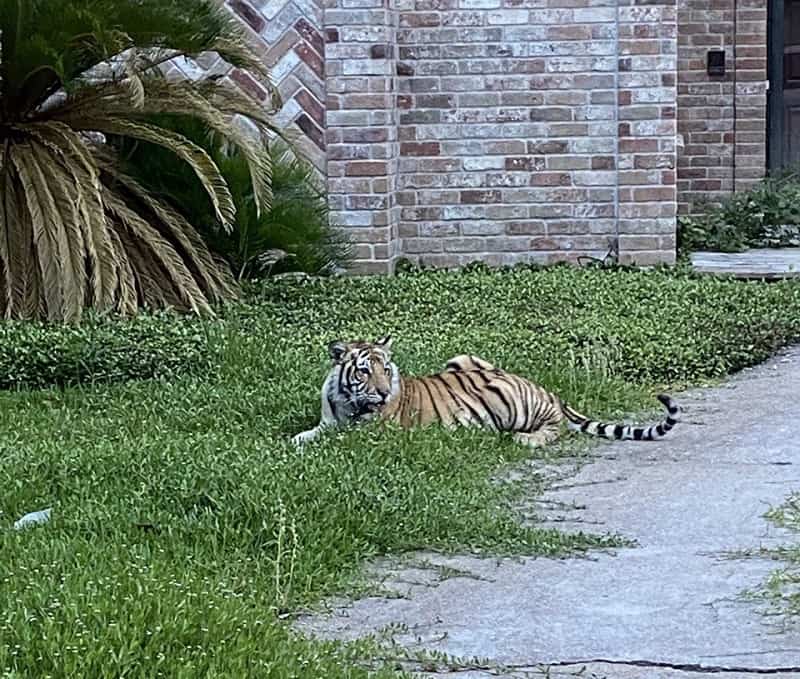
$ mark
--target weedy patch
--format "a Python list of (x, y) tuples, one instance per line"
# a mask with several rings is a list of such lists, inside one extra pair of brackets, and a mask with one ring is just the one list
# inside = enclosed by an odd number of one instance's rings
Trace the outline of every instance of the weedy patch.
[[(96, 677), (367, 677), (358, 649), (294, 637), (284, 620), (286, 614), (353, 586), (360, 565), (377, 556), (423, 550), (496, 554), (560, 554), (616, 544), (612, 538), (563, 534), (521, 521), (514, 507), (521, 496), (539, 491), (536, 475), (499, 483), (506, 469), (531, 459), (533, 453), (505, 437), (478, 431), (448, 433), (436, 428), (407, 432), (377, 425), (333, 433), (301, 452), (289, 445), (290, 436), (316, 423), (328, 341), (394, 334), (396, 362), (408, 373), (436, 372), (449, 357), (467, 350), (538, 381), (587, 414), (611, 419), (655, 405), (652, 396), (666, 385), (695, 384), (759, 362), (780, 346), (800, 337), (800, 285), (789, 283), (766, 285), (693, 277), (678, 273), (568, 269), (493, 271), (478, 269), (457, 273), (435, 272), (376, 278), (265, 282), (255, 287), (247, 301), (224, 310), (216, 320), (182, 319), (161, 316), (139, 322), (166, 327), (151, 355), (174, 348), (176, 358), (184, 356), (181, 336), (191, 337), (190, 350), (207, 368), (170, 371), (151, 380), (147, 370), (131, 369), (129, 382), (94, 384), (91, 375), (69, 388), (0, 392), (0, 672), (9, 676)], [(13, 531), (14, 519), (42, 507), (53, 507), (49, 524)], [(106, 333), (117, 332), (110, 321), (90, 342), (95, 355), (102, 356)], [(537, 452), (546, 463), (562, 448)]]
[[(767, 614), (782, 618), (784, 622), (794, 625), (800, 623), (800, 544), (797, 545), (768, 551), (768, 555), (783, 562), (784, 566), (773, 572), (760, 590), (751, 594), (756, 598), (764, 600), (769, 606)], [(767, 512), (765, 517), (777, 525), (800, 534), (800, 493), (795, 493), (782, 505)]]

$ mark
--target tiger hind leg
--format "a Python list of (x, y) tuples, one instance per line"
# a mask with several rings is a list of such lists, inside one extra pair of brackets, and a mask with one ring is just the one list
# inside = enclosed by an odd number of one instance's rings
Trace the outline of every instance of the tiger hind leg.
[(560, 431), (557, 425), (546, 425), (533, 432), (516, 432), (513, 437), (516, 442), (532, 448), (542, 447), (558, 439)]

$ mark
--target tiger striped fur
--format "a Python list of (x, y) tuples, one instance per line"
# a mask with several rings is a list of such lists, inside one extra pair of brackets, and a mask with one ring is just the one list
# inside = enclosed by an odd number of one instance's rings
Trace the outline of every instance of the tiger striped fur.
[(658, 424), (647, 426), (608, 424), (590, 419), (563, 403), (559, 397), (527, 379), (502, 370), (475, 356), (460, 355), (447, 362), (443, 372), (425, 377), (403, 377), (391, 359), (391, 337), (386, 337), (373, 342), (334, 342), (329, 348), (333, 365), (322, 387), (322, 414), (319, 426), (293, 437), (293, 442), (299, 446), (315, 438), (327, 428), (350, 422), (357, 422), (379, 417), (407, 428), (439, 423), (447, 427), (478, 426), (495, 431), (511, 431), (518, 442), (534, 447), (546, 444), (558, 438), (562, 421), (571, 430), (609, 439), (652, 440), (663, 437), (678, 421), (679, 409), (674, 400), (664, 394), (657, 397), (667, 410), (667, 417)]

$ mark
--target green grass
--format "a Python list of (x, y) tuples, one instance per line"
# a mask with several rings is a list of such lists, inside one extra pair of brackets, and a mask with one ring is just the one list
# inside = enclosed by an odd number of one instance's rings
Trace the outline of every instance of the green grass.
[[(611, 417), (653, 406), (652, 395), (664, 385), (699, 383), (766, 358), (778, 345), (800, 337), (800, 285), (764, 285), (693, 278), (660, 272), (593, 271), (558, 268), (546, 271), (431, 273), (384, 278), (264, 283), (249, 300), (215, 320), (195, 321), (219, 365), (174, 379), (0, 394), (0, 675), (47, 677), (367, 677), (353, 659), (365, 649), (313, 643), (293, 637), (279, 614), (317, 601), (324, 595), (353, 586), (359, 564), (371, 556), (422, 548), (500, 553), (553, 554), (607, 544), (605, 540), (522, 527), (512, 508), (513, 497), (538, 490), (536, 478), (516, 485), (490, 483), (492, 473), (533, 455), (506, 437), (481, 432), (401, 431), (374, 426), (332, 434), (301, 453), (289, 446), (289, 437), (316, 422), (329, 340), (394, 334), (396, 362), (409, 374), (438, 370), (451, 355), (468, 351), (539, 381), (588, 414)], [(8, 530), (18, 515), (53, 505), (52, 523), (22, 532)]]
[[(784, 566), (771, 574), (762, 588), (756, 594), (757, 598), (767, 601), (769, 608), (769, 614), (779, 616), (796, 624), (800, 623), (800, 543), (796, 545), (770, 550), (770, 555), (784, 562)], [(800, 491), (790, 496), (784, 504), (769, 511), (765, 516), (777, 525), (800, 534)]]

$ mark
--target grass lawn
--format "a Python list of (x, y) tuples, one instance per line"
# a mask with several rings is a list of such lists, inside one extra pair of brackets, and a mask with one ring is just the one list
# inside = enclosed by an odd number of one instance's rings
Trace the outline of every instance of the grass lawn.
[[(395, 338), (395, 360), (408, 374), (438, 370), (450, 356), (467, 351), (539, 381), (588, 414), (611, 417), (658, 406), (651, 398), (662, 386), (698, 383), (764, 359), (780, 344), (800, 338), (800, 285), (739, 283), (671, 273), (558, 269), (411, 274), (395, 277), (264, 284), (250, 299), (215, 320), (195, 321), (213, 365), (176, 378), (38, 391), (0, 392), (0, 677), (367, 677), (352, 659), (359, 651), (294, 638), (279, 614), (351, 585), (358, 566), (366, 557), (423, 547), (509, 553), (551, 554), (596, 546), (601, 540), (521, 527), (510, 504), (515, 493), (537, 491), (534, 479), (522, 487), (489, 483), (492, 472), (534, 454), (504, 437), (481, 432), (399, 431), (372, 426), (328, 436), (300, 453), (288, 445), (290, 436), (316, 423), (328, 341), (339, 338), (373, 338), (390, 332)], [(52, 523), (18, 533), (9, 528), (18, 515), (53, 505)]]

